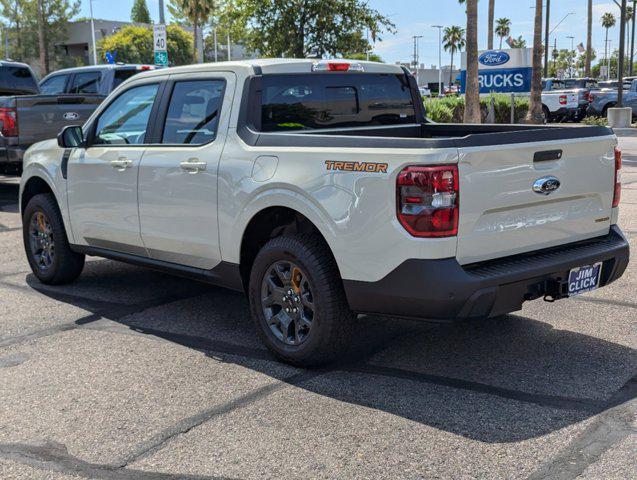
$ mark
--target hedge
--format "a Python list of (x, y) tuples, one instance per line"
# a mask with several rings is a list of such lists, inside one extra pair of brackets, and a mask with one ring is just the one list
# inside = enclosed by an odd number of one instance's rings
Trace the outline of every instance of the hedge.
[[(436, 122), (443, 123), (462, 123), (464, 114), (464, 97), (456, 96), (439, 98), (424, 98), (424, 104), (427, 117)], [(494, 103), (495, 123), (510, 123), (510, 114), (511, 96), (506, 94), (493, 94), (489, 96), (481, 97), (480, 101), (482, 122), (486, 122), (488, 114), (491, 98), (494, 98)], [(515, 97), (515, 123), (523, 123), (529, 108), (529, 99), (524, 97)]]

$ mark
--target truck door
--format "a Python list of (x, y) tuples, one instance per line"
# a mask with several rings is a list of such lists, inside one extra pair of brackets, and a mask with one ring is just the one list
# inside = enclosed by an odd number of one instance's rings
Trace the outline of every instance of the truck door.
[(151, 258), (197, 268), (210, 269), (220, 262), (220, 255), (217, 213), (217, 169), (226, 138), (236, 81), (234, 73), (224, 72), (201, 74), (171, 75), (163, 93), (162, 103), (155, 123), (153, 145), (148, 147), (142, 159), (139, 176), (139, 209), (142, 238)]
[(67, 177), (69, 210), (76, 243), (127, 253), (147, 256), (141, 240), (137, 199), (137, 180), (140, 162), (145, 149), (148, 127), (160, 84), (157, 79), (149, 79), (142, 83), (135, 83), (112, 100), (93, 122), (90, 128), (88, 149), (75, 149), (69, 160)]

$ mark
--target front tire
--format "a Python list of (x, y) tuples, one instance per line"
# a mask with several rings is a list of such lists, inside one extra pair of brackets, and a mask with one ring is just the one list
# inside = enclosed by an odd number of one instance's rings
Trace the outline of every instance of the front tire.
[(252, 316), (260, 337), (269, 350), (284, 362), (303, 367), (316, 366), (331, 362), (343, 353), (350, 341), (354, 316), (348, 306), (338, 269), (327, 247), (319, 237), (305, 234), (295, 234), (277, 237), (269, 241), (258, 253), (252, 268), (249, 286), (249, 297)]
[(29, 201), (23, 213), (23, 240), (28, 261), (34, 275), (43, 283), (53, 285), (65, 284), (74, 281), (82, 272), (86, 256), (72, 251), (69, 244), (59, 208), (52, 194), (37, 194)]

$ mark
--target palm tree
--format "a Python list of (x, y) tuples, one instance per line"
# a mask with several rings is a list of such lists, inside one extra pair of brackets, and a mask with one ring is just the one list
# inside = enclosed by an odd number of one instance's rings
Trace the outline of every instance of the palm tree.
[(531, 89), (530, 104), (526, 119), (527, 123), (543, 123), (544, 119), (541, 97), (542, 57), (542, 32), (543, 0), (536, 0), (534, 30), (532, 62), (532, 74)]
[[(179, 10), (181, 10), (193, 26), (194, 48), (194, 61), (197, 62), (198, 56), (197, 48), (199, 35), (197, 30), (207, 23), (214, 9), (214, 5), (213, 0), (173, 0)], [(199, 59), (199, 61), (203, 61), (203, 59)]]
[(584, 71), (585, 69), (585, 77), (590, 77), (591, 73), (592, 47), (592, 19), (593, 9), (592, 0), (588, 0), (587, 25), (587, 44), (586, 49)]
[(477, 25), (478, 23), (477, 0), (458, 0), (462, 3), (466, 3), (467, 26), (466, 29), (466, 67), (465, 98), (464, 123), (480, 123), (481, 117), (479, 99), (478, 66), (478, 54)]
[(493, 48), (494, 24), (494, 20), (495, 0), (489, 0), (488, 11), (488, 50), (492, 50)]
[(454, 53), (461, 50), (465, 45), (465, 30), (459, 26), (453, 26), (444, 28), (443, 43), (444, 51), (451, 51), (450, 85), (453, 82), (453, 63)]
[[(625, 24), (626, 36), (625, 43), (626, 47), (624, 48), (627, 53), (629, 46), (630, 23), (634, 17), (634, 11), (632, 6), (627, 5), (625, 15)], [(629, 67), (628, 62), (624, 62), (624, 74), (626, 74)]]
[(606, 29), (605, 50), (605, 57), (607, 60), (607, 69), (608, 69), (607, 73), (606, 78), (609, 78), (610, 70), (610, 59), (608, 59), (608, 32), (610, 28), (614, 27), (616, 23), (616, 19), (612, 13), (606, 12), (601, 18), (601, 23), (602, 27)]
[(499, 49), (502, 49), (502, 42), (504, 38), (509, 36), (510, 34), (511, 20), (507, 18), (499, 18), (496, 22), (497, 24), (495, 29), (495, 33), (497, 34), (500, 39)]

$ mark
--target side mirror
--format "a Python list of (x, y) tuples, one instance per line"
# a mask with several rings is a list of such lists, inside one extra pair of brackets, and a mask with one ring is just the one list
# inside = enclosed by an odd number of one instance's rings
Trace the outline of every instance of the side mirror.
[(58, 145), (63, 148), (75, 148), (79, 147), (84, 146), (84, 141), (82, 127), (75, 125), (71, 125), (69, 126), (65, 126), (57, 136)]

